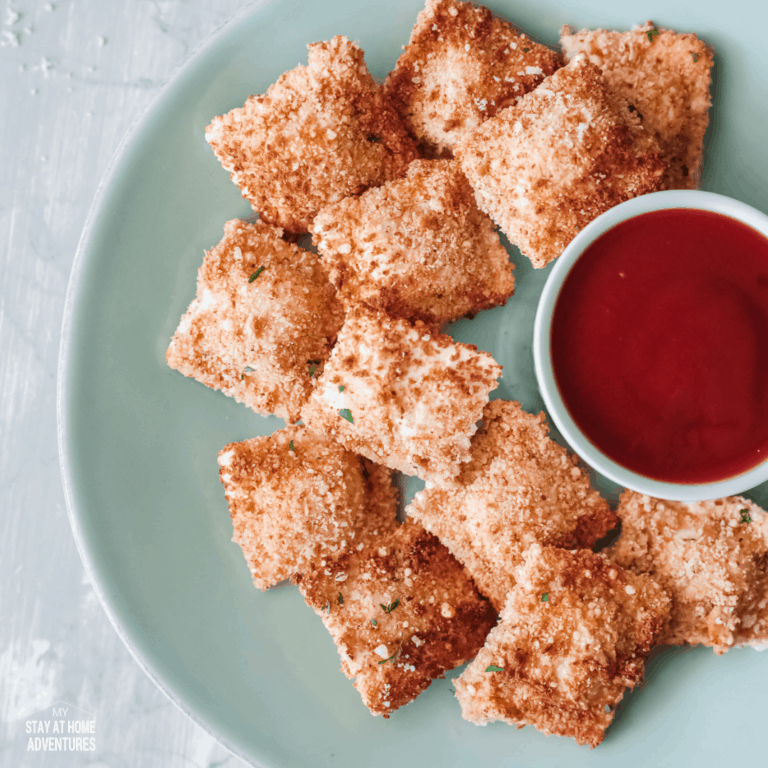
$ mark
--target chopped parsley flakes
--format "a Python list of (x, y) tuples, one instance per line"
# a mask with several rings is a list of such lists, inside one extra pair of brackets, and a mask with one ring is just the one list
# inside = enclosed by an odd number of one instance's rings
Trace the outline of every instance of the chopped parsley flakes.
[(749, 513), (749, 510), (745, 508), (745, 509), (740, 510), (740, 520), (739, 522), (744, 524), (751, 523), (752, 519)]
[(541, 601), (544, 602), (549, 602), (549, 594), (550, 593), (546, 592), (542, 594)]
[(345, 386), (343, 385), (339, 385), (338, 390), (340, 392), (344, 392), (345, 390)]
[(485, 672), (497, 672), (504, 671), (504, 668), (499, 666), (493, 665), (489, 665), (485, 670)]
[(295, 451), (294, 445), (294, 441), (292, 439), (289, 443), (289, 450), (291, 451)]
[(379, 665), (384, 664), (391, 661), (393, 662), (400, 654), (401, 650), (399, 648), (393, 655), (386, 659), (384, 659), (378, 662)]
[(697, 63), (699, 58), (698, 54), (692, 51), (690, 51), (690, 52), (692, 56), (694, 64), (695, 63)]
[(342, 593), (339, 593), (338, 596), (338, 601), (339, 605), (342, 605), (344, 603), (344, 599)]
[(377, 627), (377, 623), (376, 619), (372, 619), (371, 622), (371, 623), (373, 627)]
[(318, 367), (318, 364), (314, 363), (310, 363), (308, 371), (309, 375), (311, 379), (314, 375)]
[(351, 423), (354, 424), (353, 416), (352, 415), (350, 409), (339, 409), (339, 415), (343, 418), (347, 420)]
[(266, 268), (266, 266), (261, 266), (251, 274), (249, 278), (248, 282), (251, 283), (257, 279), (262, 273)]
[(654, 27), (653, 29), (645, 31), (650, 42), (652, 43), (654, 39), (654, 35), (659, 35), (660, 33), (658, 29)]
[(254, 371), (255, 369), (249, 366), (245, 366), (243, 370), (244, 370), (244, 373), (249, 373)]
[(399, 606), (399, 598), (393, 601), (390, 605), (386, 606), (384, 604), (380, 604), (381, 608), (385, 613), (390, 614), (393, 610)]
[(366, 138), (368, 142), (374, 143), (378, 143), (382, 142), (380, 137), (376, 135), (371, 133), (372, 134), (368, 134)]

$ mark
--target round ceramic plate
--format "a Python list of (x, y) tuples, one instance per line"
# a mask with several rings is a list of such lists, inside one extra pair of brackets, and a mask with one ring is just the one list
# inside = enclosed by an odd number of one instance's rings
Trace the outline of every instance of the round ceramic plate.
[[(178, 71), (122, 146), (93, 207), (75, 263), (68, 296), (61, 358), (59, 409), (61, 454), (68, 504), (78, 546), (100, 598), (121, 637), (150, 676), (189, 715), (244, 759), (267, 766), (559, 766), (714, 766), (764, 763), (760, 734), (768, 704), (768, 655), (741, 648), (718, 658), (709, 649), (665, 650), (650, 660), (646, 684), (626, 697), (603, 744), (593, 752), (568, 740), (498, 724), (480, 729), (462, 720), (449, 680), (436, 681), (421, 697), (386, 720), (370, 716), (350, 682), (341, 674), (336, 649), (321, 623), (293, 588), (256, 592), (233, 534), (215, 457), (225, 443), (275, 431), (283, 421), (259, 417), (232, 400), (168, 369), (163, 355), (179, 319), (195, 293), (196, 272), (205, 250), (219, 241), (224, 221), (251, 213), (202, 137), (209, 120), (263, 91), (286, 70), (306, 61), (306, 44), (342, 33), (361, 44), (372, 74), (385, 77), (407, 40), (422, 0), (389, 0), (385, 2), (285, 0), (258, 4), (222, 29)], [(768, 77), (760, 57), (768, 13), (765, 3), (675, 0), (615, 3), (608, 0), (519, 0), (491, 3), (492, 8), (547, 44), (556, 45), (561, 25), (624, 28), (651, 18), (660, 25), (697, 33), (717, 47), (712, 124), (708, 135), (704, 188), (733, 196), (764, 210), (768, 180), (768, 144), (761, 139), (768, 123)], [(531, 340), (536, 303), (549, 270), (536, 271), (512, 248), (518, 290), (507, 305), (454, 325), (451, 334), (492, 353), (505, 369), (495, 396), (520, 400), (528, 411), (542, 408), (533, 370)], [(751, 494), (765, 506), (768, 490), (763, 486)], [(617, 489), (600, 484), (610, 497)]]

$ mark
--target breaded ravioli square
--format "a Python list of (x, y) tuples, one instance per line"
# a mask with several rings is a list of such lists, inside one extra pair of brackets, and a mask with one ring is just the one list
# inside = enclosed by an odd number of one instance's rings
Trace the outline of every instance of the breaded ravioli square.
[(490, 391), (496, 387), (501, 368), (490, 355), (473, 346), (455, 342), (450, 336), (435, 333), (418, 321), (413, 323), (357, 308), (348, 314), (337, 343), (314, 392), (302, 410), (302, 417), (310, 429), (333, 437), (349, 449), (383, 465), (424, 479), (450, 477), (458, 473), (460, 464), (469, 459), (470, 440)]
[(324, 266), (343, 303), (348, 307), (363, 304), (391, 315), (436, 326), (505, 302), (514, 290), (513, 267), (490, 218), (477, 208), (472, 189), (454, 160), (417, 160), (409, 166), (407, 176), (325, 208), (315, 219), (312, 230)]
[(466, 135), (458, 142), (455, 153), (476, 194), (478, 204), (539, 269), (558, 257), (576, 234), (593, 219), (618, 203), (660, 188), (665, 165), (656, 141), (622, 99), (609, 90), (598, 68), (581, 56), (559, 70), (521, 100)]
[(391, 471), (353, 454), (332, 440), (312, 433), (302, 426), (290, 426), (270, 435), (228, 445), (219, 452), (220, 479), (224, 485), (234, 530), (233, 540), (242, 547), (255, 587), (265, 590), (326, 555), (351, 551), (365, 542), (395, 529), (398, 498)]
[(322, 619), (333, 638), (341, 657), (341, 669), (348, 678), (355, 678), (355, 686), (372, 714), (386, 716), (416, 698), (435, 679), (443, 677), (445, 672), (473, 658), (496, 620), (496, 613), (489, 602), (480, 597), (463, 568), (433, 536), (414, 523), (402, 524), (394, 533), (350, 554), (339, 554), (314, 564), (293, 578), (308, 603)]
[(396, 113), (368, 71), (360, 48), (344, 37), (337, 36), (330, 41), (309, 45), (309, 63), (284, 73), (265, 95), (251, 96), (243, 106), (213, 120), (206, 130), (206, 139), (240, 191), (262, 218), (292, 233), (307, 232), (314, 216), (323, 207), (403, 174), (409, 162), (417, 157), (416, 147)]
[(710, 501), (688, 502), (664, 501), (626, 490), (622, 495), (617, 511), (622, 525), (621, 537), (607, 554), (619, 564), (636, 572), (649, 574), (666, 590), (672, 601), (670, 621), (660, 642), (676, 645), (687, 643), (711, 646), (718, 655), (737, 645), (757, 646), (768, 643), (768, 514), (753, 502), (741, 497), (730, 497)]
[(707, 129), (713, 50), (694, 34), (680, 34), (668, 29), (660, 29), (650, 22), (626, 32), (587, 29), (572, 33), (568, 27), (563, 30), (561, 42), (566, 57), (570, 59), (581, 53), (600, 68), (610, 88), (630, 103), (646, 129), (656, 137), (668, 166), (663, 178), (663, 189), (695, 189), (700, 183), (704, 134)]
[(425, 7), (419, 14), (409, 42), (386, 81), (385, 89), (413, 135), (432, 151), (449, 154), (460, 137), (505, 107), (515, 104), (522, 95), (532, 90), (563, 64), (559, 54), (531, 40), (506, 21), (493, 15), (488, 8), (454, 0), (427, 0)]
[(416, 494), (405, 512), (441, 540), (458, 560), (465, 565), (480, 591), (501, 611), (507, 596), (515, 584), (514, 569), (523, 562), (523, 552), (535, 542), (566, 548), (590, 548), (617, 524), (616, 514), (590, 485), (589, 478), (579, 467), (576, 459), (548, 436), (549, 429), (542, 412), (537, 416), (524, 412), (518, 402), (495, 400), (487, 405), (483, 414), (483, 425), (471, 440), (471, 457), (454, 480), (432, 485)]
[(525, 554), (525, 562), (516, 571), (517, 584), (509, 596), (498, 624), (490, 633), (481, 652), (454, 683), (464, 718), (479, 725), (498, 719), (517, 726), (531, 725), (545, 734), (565, 735), (594, 748), (601, 742), (625, 689), (641, 683), (646, 658), (669, 612), (669, 599), (651, 578), (624, 571), (603, 556), (583, 550), (573, 552), (534, 544)]
[(343, 309), (316, 255), (281, 239), (281, 231), (259, 221), (253, 225), (235, 219), (225, 224), (223, 239), (206, 256), (197, 277), (197, 295), (183, 317), (166, 353), (166, 360), (170, 367), (234, 398), (261, 414), (274, 414), (290, 421), (298, 421), (300, 409), (308, 397), (336, 338), (343, 321)]

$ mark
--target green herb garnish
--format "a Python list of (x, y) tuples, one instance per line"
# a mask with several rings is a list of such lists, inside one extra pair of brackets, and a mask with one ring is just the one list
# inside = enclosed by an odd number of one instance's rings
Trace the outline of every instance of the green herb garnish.
[(390, 614), (394, 609), (398, 607), (399, 603), (399, 599), (395, 599), (390, 605), (386, 606), (384, 604), (380, 604), (381, 608), (385, 613)]
[(401, 649), (398, 649), (393, 655), (386, 659), (384, 659), (378, 662), (379, 665), (384, 664), (388, 662), (393, 661), (400, 655)]
[(542, 594), (541, 601), (544, 602), (549, 602), (549, 594), (550, 593), (546, 592)]
[(380, 137), (376, 135), (371, 133), (372, 134), (368, 134), (366, 138), (368, 142), (374, 143), (378, 143), (382, 142)]
[(339, 385), (338, 389), (340, 393), (341, 392), (345, 391), (345, 386), (343, 385)]
[(504, 671), (504, 668), (499, 666), (494, 665), (490, 665), (486, 668), (485, 672), (497, 672)]
[(292, 439), (289, 443), (289, 450), (291, 451), (295, 451), (294, 445), (294, 441)]
[(660, 33), (658, 29), (654, 27), (653, 29), (645, 31), (650, 43), (651, 42), (652, 44), (654, 37), (654, 35), (659, 35)]
[(371, 622), (371, 623), (373, 627), (377, 627), (377, 623), (376, 619), (372, 619)]
[(249, 373), (254, 371), (255, 369), (249, 366), (245, 366), (244, 371), (244, 373)]
[(339, 415), (343, 418), (347, 420), (351, 423), (354, 424), (353, 416), (352, 415), (350, 409), (339, 409)]
[(248, 282), (251, 283), (257, 279), (262, 273), (266, 268), (265, 266), (261, 266), (251, 274), (249, 278)]
[(338, 604), (341, 605), (343, 604), (344, 600), (342, 593), (339, 593), (338, 598)]
[(314, 363), (309, 364), (308, 374), (309, 372), (309, 377), (312, 378), (318, 367), (318, 364)]
[(523, 48), (522, 51), (525, 52), (529, 52), (530, 50), (530, 48)]
[(749, 510), (745, 508), (745, 509), (740, 510), (740, 523), (746, 524), (752, 522), (752, 519), (749, 513)]
[(697, 63), (699, 58), (698, 54), (692, 51), (690, 51), (690, 52), (692, 56), (694, 64), (695, 63)]

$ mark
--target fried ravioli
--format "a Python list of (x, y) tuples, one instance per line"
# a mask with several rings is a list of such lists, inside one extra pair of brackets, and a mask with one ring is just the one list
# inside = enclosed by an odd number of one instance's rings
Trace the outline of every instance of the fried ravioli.
[(516, 571), (517, 584), (509, 596), (498, 625), (491, 631), (481, 652), (454, 683), (464, 718), (479, 725), (498, 719), (517, 726), (532, 725), (542, 733), (572, 737), (580, 744), (599, 745), (626, 688), (641, 683), (646, 658), (669, 611), (669, 599), (651, 578), (624, 571), (603, 556), (584, 550), (574, 552), (535, 545), (525, 553), (525, 562)]
[(628, 32), (600, 30), (573, 32), (565, 27), (560, 41), (565, 55), (569, 60), (580, 53), (586, 54), (591, 62), (600, 68), (610, 88), (630, 103), (646, 129), (656, 137), (668, 166), (663, 179), (663, 189), (696, 189), (700, 183), (704, 134), (707, 129), (713, 50), (694, 34), (681, 34), (665, 29), (658, 29), (651, 21)]
[(589, 479), (566, 450), (550, 439), (543, 412), (537, 416), (523, 412), (517, 402), (495, 400), (487, 405), (483, 414), (483, 425), (472, 439), (470, 461), (463, 465), (459, 477), (418, 492), (405, 512), (439, 538), (468, 570), (480, 590), (500, 611), (515, 584), (514, 569), (522, 563), (524, 550), (535, 542), (568, 548), (591, 547), (616, 525), (617, 517), (590, 484)]
[(242, 547), (255, 587), (264, 590), (289, 577), (326, 555), (352, 551), (366, 542), (394, 530), (396, 525), (397, 495), (390, 471), (351, 453), (335, 442), (299, 426), (291, 426), (267, 436), (227, 445), (219, 454), (220, 478), (224, 485), (234, 530), (233, 540)]
[(320, 211), (312, 227), (315, 242), (322, 256), (322, 263), (345, 305), (350, 308), (360, 304), (410, 320), (420, 320), (435, 327), (505, 302), (514, 290), (513, 267), (489, 217), (478, 209), (470, 186), (455, 161), (421, 161), (411, 163), (406, 177), (369, 190), (359, 197), (351, 197)]
[(338, 36), (327, 42), (309, 45), (309, 64), (284, 73), (265, 95), (251, 96), (243, 106), (213, 120), (206, 130), (206, 139), (240, 191), (262, 218), (294, 234), (307, 232), (316, 213), (323, 207), (403, 174), (408, 164), (417, 157), (417, 151), (399, 117), (367, 70), (361, 49), (344, 37)]
[(454, 0), (427, 0), (425, 7), (419, 14), (409, 42), (385, 84), (385, 89), (410, 130), (426, 147), (439, 154), (450, 153), (460, 137), (505, 107), (515, 104), (522, 95), (532, 90), (563, 64), (559, 54), (531, 40), (503, 19), (494, 16), (488, 8)]
[(656, 142), (624, 101), (609, 90), (598, 68), (581, 56), (558, 71), (520, 101), (464, 136), (456, 146), (456, 156), (474, 189), (479, 207), (490, 216), (538, 269), (558, 257), (576, 234), (594, 218), (622, 201), (660, 189), (665, 165)]
[(460, 463), (469, 459), (470, 438), (476, 430), (476, 424), (502, 370), (489, 354), (477, 350), (474, 346), (458, 343), (448, 336), (434, 333), (420, 321), (415, 324), (357, 308), (348, 314), (337, 343), (314, 392), (302, 410), (302, 417), (310, 429), (333, 437), (349, 449), (385, 466), (426, 479), (452, 476), (458, 474)]
[(608, 554), (619, 564), (636, 572), (650, 574), (667, 592), (672, 600), (670, 621), (661, 642), (676, 645), (687, 643), (711, 646), (718, 655), (737, 645), (760, 645), (768, 643), (768, 514), (756, 504), (741, 497), (733, 497), (701, 502), (679, 502), (660, 500), (625, 490), (617, 511), (622, 524), (621, 536)]
[(291, 421), (298, 421), (300, 409), (309, 396), (343, 322), (343, 309), (316, 256), (282, 239), (280, 230), (259, 222), (253, 225), (234, 219), (225, 224), (223, 238), (206, 256), (198, 273), (197, 294), (183, 317), (166, 353), (167, 365), (210, 387), (221, 391), (261, 414), (274, 414)]
[(445, 672), (471, 659), (482, 645), (497, 616), (490, 603), (480, 597), (463, 568), (433, 536), (412, 522), (403, 524), (393, 534), (350, 554), (339, 554), (316, 563), (294, 578), (307, 602), (321, 618), (334, 639), (342, 660), (341, 669), (348, 678), (355, 678), (355, 686), (372, 714), (388, 717), (391, 712), (410, 702)]

